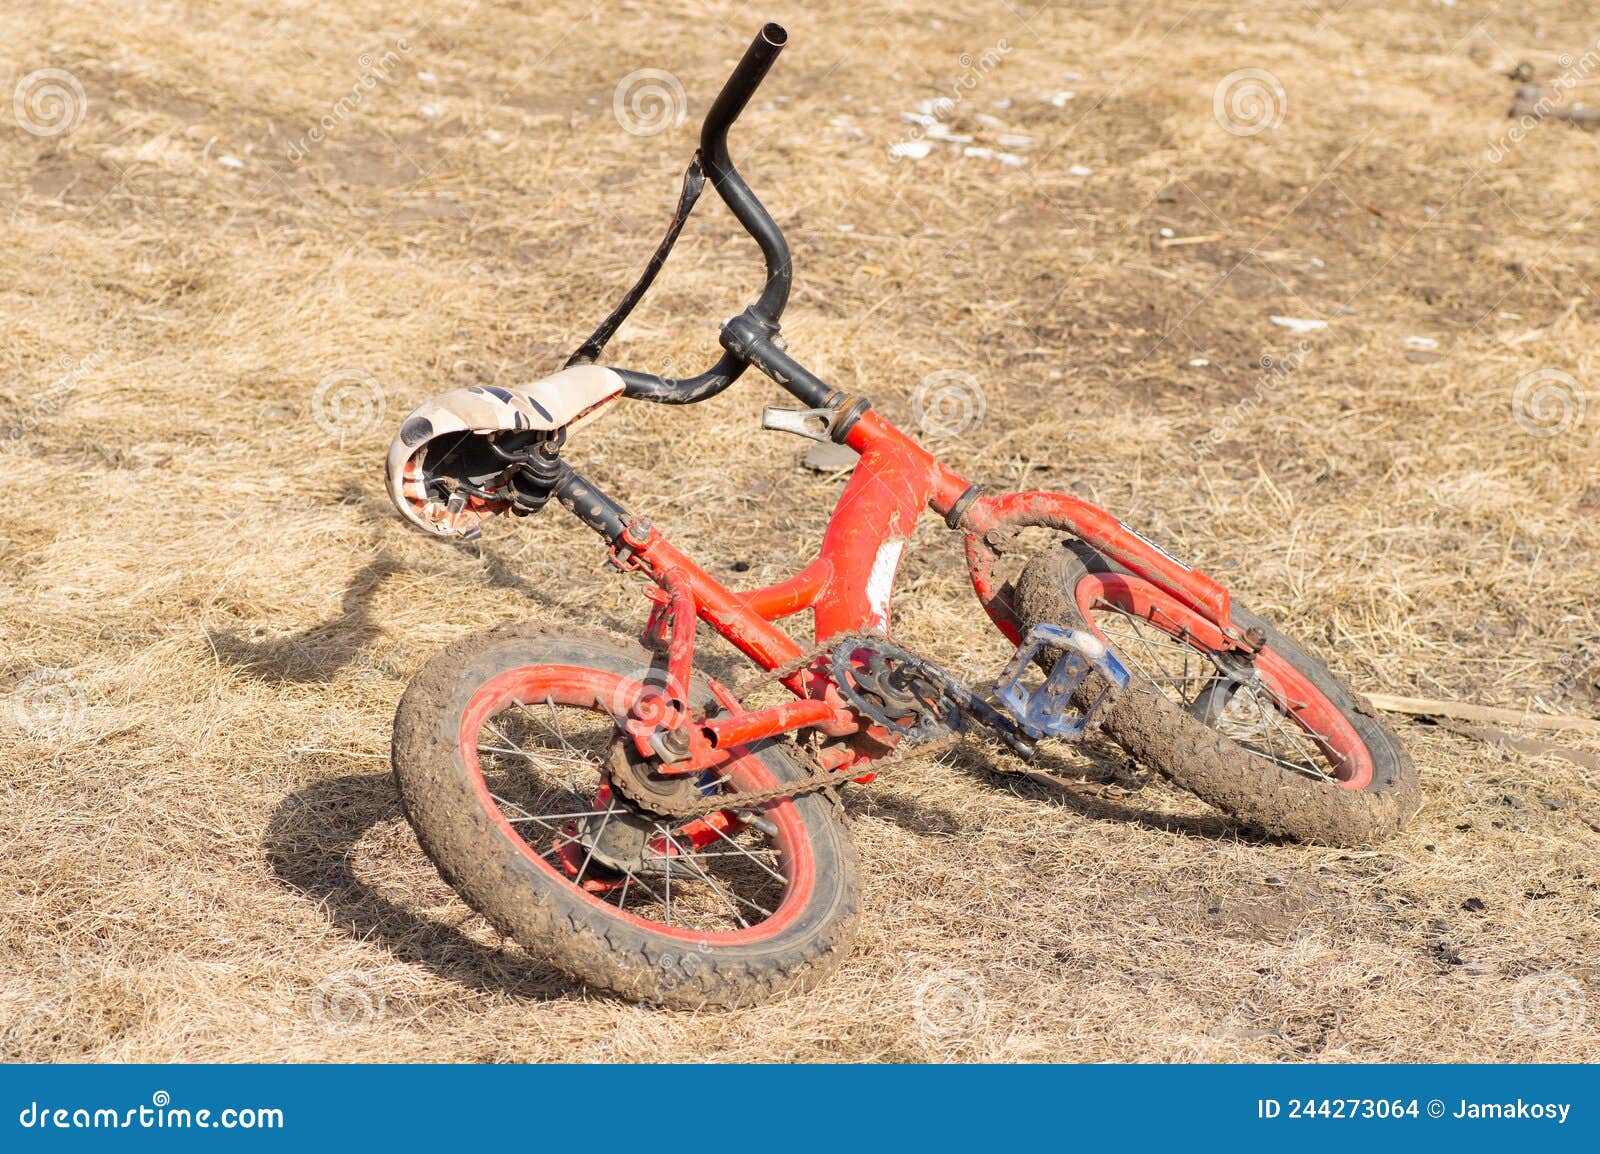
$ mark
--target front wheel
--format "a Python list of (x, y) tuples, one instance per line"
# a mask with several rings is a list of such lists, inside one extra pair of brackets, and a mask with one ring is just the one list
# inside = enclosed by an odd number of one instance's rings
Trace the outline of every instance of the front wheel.
[[(768, 804), (759, 813), (722, 811), (691, 821), (656, 816), (611, 787), (621, 750), (618, 722), (662, 681), (645, 650), (600, 638), (523, 626), (497, 629), (456, 643), (433, 658), (407, 688), (396, 715), (392, 764), (409, 822), (445, 879), (500, 931), (585, 983), (652, 1003), (686, 1007), (750, 1005), (821, 979), (848, 947), (857, 908), (854, 851), (833, 803), (819, 793)], [(700, 800), (799, 779), (803, 769), (776, 744), (768, 742), (697, 778), (679, 779), (671, 788)], [(696, 710), (716, 708), (705, 685), (690, 687)]]
[(1348, 846), (1370, 845), (1398, 832), (1421, 805), (1416, 766), (1374, 711), (1319, 660), (1257, 616), (1235, 605), (1232, 623), (1241, 629), (1259, 629), (1266, 642), (1253, 656), (1238, 655), (1215, 625), (1165, 591), (1074, 541), (1033, 558), (1016, 583), (1023, 627), (1044, 623), (1089, 626), (1107, 642), (1134, 675), (1134, 681), (1104, 716), (1103, 729), (1136, 758), (1214, 806), (1275, 833), (1306, 841)]

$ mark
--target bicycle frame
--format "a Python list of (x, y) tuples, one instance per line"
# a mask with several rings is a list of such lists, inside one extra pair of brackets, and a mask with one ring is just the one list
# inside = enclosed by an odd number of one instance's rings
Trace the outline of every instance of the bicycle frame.
[[(889, 633), (894, 577), (923, 508), (939, 513), (949, 527), (964, 534), (971, 584), (990, 617), (1013, 644), (1019, 640), (1017, 619), (995, 577), (995, 535), (1026, 526), (1042, 526), (1073, 534), (1179, 598), (1225, 630), (1231, 630), (1228, 593), (1222, 586), (1172, 558), (1103, 511), (1069, 494), (1029, 491), (989, 497), (861, 401), (856, 418), (834, 434), (861, 456), (831, 516), (816, 559), (785, 581), (743, 592), (728, 589), (675, 546), (646, 517), (632, 518), (588, 481), (566, 467), (556, 489), (562, 503), (611, 541), (610, 561), (621, 570), (644, 573), (657, 585), (647, 591), (654, 604), (644, 635), (667, 654), (665, 709), (637, 718), (628, 726), (641, 755), (664, 755), (663, 773), (697, 772), (727, 760), (734, 746), (809, 727), (836, 738), (864, 733), (882, 747), (893, 743), (851, 709), (830, 678), (808, 669), (793, 670), (781, 681), (798, 700), (772, 708), (748, 712), (722, 684), (711, 685), (728, 716), (694, 721), (687, 707), (694, 643), (694, 621), (703, 620), (760, 668), (770, 671), (800, 658), (805, 650), (774, 622), (811, 608), (816, 642), (863, 628)], [(876, 754), (845, 744), (826, 750), (825, 767), (844, 769), (870, 762)], [(676, 742), (663, 747), (662, 736), (676, 733)]]

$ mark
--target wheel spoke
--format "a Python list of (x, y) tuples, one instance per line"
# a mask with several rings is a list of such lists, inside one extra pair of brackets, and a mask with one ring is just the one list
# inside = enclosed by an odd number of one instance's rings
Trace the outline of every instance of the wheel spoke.
[[(1187, 710), (1199, 700), (1204, 688), (1227, 676), (1209, 649), (1182, 623), (1156, 603), (1141, 615), (1097, 596), (1093, 603), (1097, 626), (1111, 638), (1113, 649), (1140, 679), (1155, 686), (1170, 700)], [(1216, 720), (1215, 727), (1264, 760), (1320, 781), (1338, 781), (1328, 768), (1336, 765), (1333, 740), (1302, 721), (1308, 705), (1261, 683), (1240, 685)]]
[[(701, 880), (720, 898), (743, 928), (749, 928), (749, 924), (723, 890), (716, 884), (705, 870), (691, 861), (689, 866)], [(679, 852), (675, 857), (683, 861), (686, 853), (670, 832), (660, 827), (668, 842)]]
[[(619, 913), (664, 927), (715, 934), (748, 930), (773, 917), (790, 882), (781, 870), (787, 852), (780, 832), (749, 827), (737, 833), (706, 823), (707, 834), (696, 824), (693, 838), (677, 823), (642, 810), (620, 793), (605, 793), (608, 755), (618, 737), (617, 719), (606, 709), (607, 690), (592, 683), (575, 692), (538, 690), (510, 698), (480, 723), (475, 748), (486, 799), (544, 867), (562, 881)], [(731, 775), (707, 773), (698, 788), (711, 795), (730, 787)]]
[(721, 838), (772, 877), (787, 886), (788, 879), (761, 861), (745, 847), (740, 845), (719, 828), (708, 823), (709, 827)]

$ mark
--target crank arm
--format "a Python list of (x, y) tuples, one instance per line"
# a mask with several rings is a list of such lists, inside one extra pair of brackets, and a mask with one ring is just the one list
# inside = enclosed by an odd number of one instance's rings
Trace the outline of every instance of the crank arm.
[(973, 693), (968, 701), (963, 703), (963, 708), (976, 720), (991, 729), (1017, 757), (1026, 763), (1031, 763), (1037, 758), (1039, 750), (1036, 743), (1012, 716)]

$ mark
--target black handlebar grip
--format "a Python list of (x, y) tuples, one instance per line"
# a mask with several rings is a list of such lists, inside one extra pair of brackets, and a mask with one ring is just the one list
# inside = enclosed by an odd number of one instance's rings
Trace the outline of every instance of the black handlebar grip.
[(776, 23), (768, 23), (761, 29), (728, 79), (708, 112), (702, 126), (701, 145), (703, 151), (710, 154), (725, 148), (725, 137), (729, 128), (742, 112), (787, 43), (788, 33), (784, 27)]

